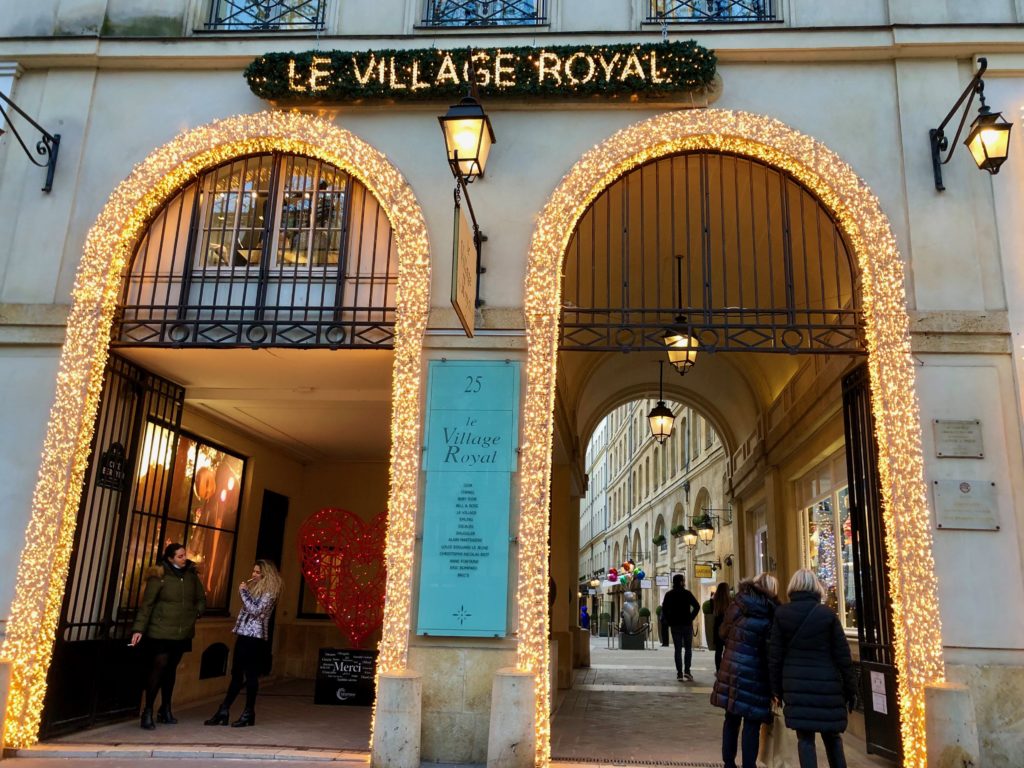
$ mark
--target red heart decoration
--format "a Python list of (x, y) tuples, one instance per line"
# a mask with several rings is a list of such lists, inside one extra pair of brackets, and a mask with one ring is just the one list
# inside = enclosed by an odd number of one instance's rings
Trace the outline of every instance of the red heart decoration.
[(318, 600), (353, 647), (360, 648), (364, 640), (380, 628), (383, 622), (383, 611), (386, 580), (384, 554), (386, 517), (383, 513), (370, 521), (365, 521), (348, 510), (326, 508), (318, 511), (301, 524), (298, 534), (298, 553), (303, 576)]

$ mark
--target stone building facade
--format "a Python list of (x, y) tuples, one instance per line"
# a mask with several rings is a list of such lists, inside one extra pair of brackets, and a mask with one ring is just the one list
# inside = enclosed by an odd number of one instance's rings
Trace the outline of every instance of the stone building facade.
[[(691, 500), (704, 483), (711, 508), (732, 507), (733, 579), (767, 568), (781, 577), (810, 562), (835, 581), (834, 604), (857, 635), (866, 686), (878, 685), (868, 741), (918, 767), (958, 739), (981, 765), (1012, 766), (1019, 756), (1017, 692), (1024, 686), (1024, 616), (1020, 205), (1024, 151), (1018, 126), (1000, 175), (981, 173), (961, 147), (942, 168), (945, 191), (936, 189), (927, 132), (938, 125), (986, 58), (986, 100), (1016, 127), (1024, 104), (1024, 5), (990, 0), (956, 6), (909, 0), (695, 4), (650, 2), (422, 3), (416, 0), (252, 4), (237, 0), (42, 0), (9, 6), (0, 20), (0, 90), (60, 144), (49, 193), (35, 129), (14, 111), (0, 142), (0, 532), (0, 605), (11, 677), (3, 731), (8, 744), (29, 744), (48, 728), (93, 722), (97, 712), (46, 712), (48, 668), (86, 652), (83, 643), (116, 639), (133, 608), (129, 585), (166, 539), (182, 535), (205, 562), (218, 609), (199, 623), (199, 647), (229, 640), (233, 585), (268, 541), (276, 544), (290, 596), (279, 609), (276, 656), (290, 675), (311, 675), (318, 648), (337, 639), (303, 576), (297, 548), (305, 522), (321, 509), (344, 509), (368, 527), (387, 514), (387, 574), (382, 590), (378, 698), (417, 706), (377, 712), (374, 760), (414, 743), (415, 761), (482, 762), (518, 742), (529, 765), (548, 762), (551, 687), (568, 685), (580, 634), (576, 623), (586, 442), (607, 413), (652, 395), (665, 335), (687, 333), (700, 351), (687, 376), (667, 376), (664, 395), (713, 427), (725, 482), (691, 480)], [(444, 411), (473, 410), (475, 378), (500, 371), (504, 389), (458, 428), (489, 423), (504, 437), (468, 435), (452, 446), (502, 477), (480, 495), (499, 516), (486, 550), (439, 551), (436, 489), (444, 487), (428, 437)], [(484, 236), (477, 308), (453, 309), (453, 182), (436, 120), (471, 82), (475, 81), (496, 137), (484, 175), (467, 194)], [(443, 561), (487, 581), (489, 632), (422, 632), (444, 589), (426, 589), (424, 565)], [(198, 652), (181, 669), (183, 695), (198, 700), (220, 684), (200, 677)], [(442, 408), (443, 364), (480, 366)], [(676, 518), (667, 498), (640, 537), (642, 548)], [(978, 581), (984, 564), (997, 564), (997, 589)], [(941, 718), (955, 708), (969, 714), (952, 731)], [(610, 499), (624, 488), (610, 471)]]

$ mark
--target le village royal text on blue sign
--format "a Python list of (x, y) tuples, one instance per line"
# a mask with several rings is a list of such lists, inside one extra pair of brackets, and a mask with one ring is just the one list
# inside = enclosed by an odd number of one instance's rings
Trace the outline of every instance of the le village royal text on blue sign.
[(509, 526), (512, 473), (516, 472), (520, 366), (518, 362), (492, 361), (433, 361), (429, 365), (425, 468), (426, 475), (417, 632), (422, 635), (503, 637), (506, 632), (508, 575), (510, 536)]
[(392, 103), (400, 101), (458, 100), (473, 81), (483, 99), (604, 99), (626, 101), (655, 100), (711, 89), (716, 71), (716, 54), (691, 40), (647, 44), (568, 45), (536, 47), (479, 48), (458, 50), (422, 49), (351, 51), (314, 51), (264, 54), (248, 65), (244, 74), (253, 93), (266, 100), (295, 103)]

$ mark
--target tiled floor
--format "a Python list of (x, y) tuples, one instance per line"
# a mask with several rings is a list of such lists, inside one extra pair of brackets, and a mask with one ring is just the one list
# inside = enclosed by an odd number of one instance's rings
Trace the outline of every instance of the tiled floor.
[[(204, 726), (203, 721), (211, 716), (216, 708), (216, 703), (176, 709), (175, 713), (180, 722), (175, 725), (158, 725), (155, 731), (143, 731), (136, 720), (111, 725), (76, 733), (48, 742), (52, 745), (69, 744), (159, 745), (211, 746), (251, 746), (351, 751), (368, 749), (371, 708), (350, 706), (318, 706), (313, 704), (313, 680), (293, 680), (275, 685), (266, 685), (259, 695), (256, 706), (257, 722), (255, 727), (240, 728)], [(232, 714), (236, 716), (242, 711), (242, 702), (236, 702)]]
[[(659, 646), (643, 651), (609, 650), (605, 639), (593, 638), (591, 645), (591, 668), (576, 670), (574, 688), (559, 692), (552, 729), (552, 757), (559, 762), (612, 763), (671, 763), (692, 766), (722, 766), (720, 745), (723, 711), (710, 705), (709, 698), (714, 677), (713, 653), (695, 649), (692, 670), (694, 682), (683, 683), (676, 680), (672, 648)], [(847, 734), (844, 739), (848, 768), (892, 768), (894, 764), (866, 755), (863, 742)], [(826, 766), (824, 754), (819, 745), (819, 765)]]
[[(695, 649), (692, 684), (676, 682), (671, 648), (659, 647), (644, 651), (609, 650), (604, 639), (594, 638), (591, 649), (592, 667), (576, 671), (574, 688), (558, 692), (552, 731), (552, 755), (557, 763), (567, 764), (669, 764), (708, 768), (721, 768), (720, 743), (722, 711), (710, 705), (709, 696), (713, 679), (713, 654)], [(192, 706), (175, 712), (181, 721), (175, 726), (160, 725), (155, 731), (142, 731), (136, 720), (89, 730), (48, 742), (27, 759), (40, 768), (67, 764), (56, 753), (81, 750), (82, 765), (118, 765), (139, 749), (181, 760), (187, 757), (229, 765), (255, 765), (273, 756), (293, 760), (304, 756), (287, 752), (306, 749), (308, 758), (362, 764), (367, 759), (370, 713), (369, 707), (317, 706), (312, 703), (312, 681), (292, 681), (264, 687), (257, 702), (258, 726), (251, 728), (206, 727), (201, 722), (212, 714), (215, 705)], [(893, 768), (893, 764), (865, 755), (863, 743), (848, 735), (844, 738), (849, 768)], [(253, 758), (254, 764), (244, 759), (242, 750)], [(104, 752), (97, 764), (96, 751)], [(822, 754), (818, 765), (827, 765)]]

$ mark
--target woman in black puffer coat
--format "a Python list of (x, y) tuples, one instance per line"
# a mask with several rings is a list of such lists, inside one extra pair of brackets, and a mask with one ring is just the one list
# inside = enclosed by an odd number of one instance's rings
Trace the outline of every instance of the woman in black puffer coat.
[(787, 590), (790, 602), (777, 610), (771, 634), (769, 664), (773, 696), (783, 701), (786, 726), (797, 731), (800, 768), (816, 768), (815, 733), (821, 734), (830, 768), (845, 768), (846, 764), (840, 734), (847, 728), (847, 712), (854, 705), (857, 683), (848, 643), (838, 618), (833, 610), (821, 604), (825, 591), (814, 573), (806, 568), (794, 573)]
[(771, 721), (771, 690), (768, 671), (768, 641), (777, 599), (777, 580), (772, 576), (763, 572), (754, 579), (741, 581), (734, 600), (727, 610), (720, 634), (725, 648), (711, 697), (711, 704), (726, 709), (722, 740), (722, 755), (725, 768), (736, 768), (737, 741), (742, 727), (742, 768), (755, 768), (761, 724)]

